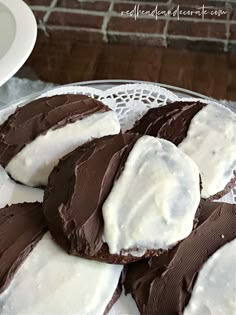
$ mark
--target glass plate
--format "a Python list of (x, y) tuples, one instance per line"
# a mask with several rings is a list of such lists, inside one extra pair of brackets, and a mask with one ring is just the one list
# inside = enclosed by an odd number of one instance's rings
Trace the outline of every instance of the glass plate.
[[(7, 116), (13, 112), (16, 106), (21, 106), (41, 96), (48, 96), (56, 94), (62, 94), (68, 92), (74, 93), (79, 92), (93, 96), (100, 99), (109, 105), (108, 103), (112, 104), (116, 108), (114, 108), (119, 115), (120, 122), (125, 115), (122, 111), (117, 111), (117, 108), (128, 107), (124, 104), (126, 95), (129, 99), (129, 110), (132, 114), (132, 106), (135, 113), (136, 105), (142, 109), (143, 109), (141, 102), (142, 97), (146, 97), (145, 105), (150, 107), (154, 102), (159, 101), (158, 106), (165, 105), (167, 101), (174, 100), (173, 94), (177, 95), (177, 99), (182, 98), (198, 98), (212, 101), (212, 99), (208, 97), (195, 92), (172, 86), (156, 83), (141, 81), (119, 80), (100, 80), (98, 81), (93, 81), (81, 82), (60, 86), (35, 93), (20, 99), (13, 104), (5, 106), (0, 111), (0, 125), (3, 116), (4, 120)], [(123, 295), (113, 307), (109, 313), (109, 315), (138, 315), (139, 313), (135, 304), (131, 297)], [(129, 86), (124, 87), (125, 93), (121, 94), (123, 88), (119, 89), (120, 85), (129, 85), (136, 84), (139, 83), (146, 89), (138, 88), (134, 88), (135, 93), (136, 92), (150, 91), (150, 94), (146, 93), (136, 93), (139, 97), (138, 103), (135, 103), (135, 99), (129, 96), (132, 94), (132, 86), (128, 87)], [(234, 203), (236, 200), (236, 190), (232, 190), (229, 194), (223, 197), (221, 201)], [(108, 89), (111, 89), (111, 95), (109, 95)], [(125, 126), (127, 122), (123, 121)]]
[[(96, 81), (90, 81), (80, 82), (59, 86), (52, 88), (51, 85), (48, 89), (31, 94), (14, 102), (14, 104), (9, 104), (1, 107), (0, 112), (0, 125), (11, 114), (14, 112), (17, 106), (21, 106), (33, 100), (42, 96), (51, 96), (56, 94), (77, 93), (86, 94), (99, 99), (116, 111), (123, 130), (128, 129), (136, 119), (144, 113), (148, 108), (165, 105), (169, 101), (174, 101), (177, 99), (184, 99), (189, 98), (194, 99), (198, 98), (210, 101), (214, 101), (213, 99), (201, 94), (177, 87), (168, 85), (144, 81), (126, 80), (98, 80)], [(232, 203), (236, 202), (236, 189), (230, 191), (230, 193), (223, 197), (222, 201)]]
[(193, 97), (200, 98), (211, 99), (211, 98), (196, 92), (192, 91), (182, 88), (170, 85), (146, 81), (136, 80), (95, 80), (91, 81), (86, 81), (72, 84), (75, 85), (86, 86), (95, 88), (103, 90), (103, 91), (108, 89), (114, 87), (125, 84), (140, 83), (141, 83), (148, 84), (146, 83), (157, 85), (161, 87), (165, 88), (181, 97)]

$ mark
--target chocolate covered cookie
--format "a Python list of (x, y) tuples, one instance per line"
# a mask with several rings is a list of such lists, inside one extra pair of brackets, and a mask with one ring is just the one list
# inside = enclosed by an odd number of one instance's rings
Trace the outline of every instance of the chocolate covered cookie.
[(0, 209), (0, 233), (1, 237), (0, 246), (0, 292), (2, 292), (9, 284), (14, 275), (20, 266), (42, 237), (47, 230), (45, 221), (43, 215), (41, 203), (35, 202), (37, 203), (25, 203), (8, 206)]
[(131, 293), (139, 309), (141, 315), (177, 315), (234, 314), (236, 310), (235, 305), (235, 296), (236, 284), (235, 280), (236, 274), (236, 205), (217, 203), (209, 203), (205, 202), (202, 206), (199, 227), (195, 230), (185, 239), (179, 244), (171, 250), (158, 257), (155, 257), (131, 264), (126, 269), (123, 281), (127, 293)]
[(93, 314), (102, 315), (106, 315), (112, 306), (120, 296), (121, 290), (119, 282), (122, 266), (95, 262), (67, 255), (52, 239), (50, 233), (46, 233), (47, 229), (42, 210), (42, 205), (39, 203), (23, 203), (0, 209), (0, 233), (1, 237), (0, 246), (1, 257), (0, 258), (0, 311), (1, 315), (7, 315), (11, 314), (18, 315), (46, 314), (65, 315), (89, 315)]
[(160, 107), (151, 109), (137, 122), (131, 131), (163, 138), (173, 142), (180, 149), (195, 161), (199, 168), (202, 180), (202, 197), (210, 200), (219, 198), (226, 194), (230, 189), (236, 185), (236, 160), (235, 156), (236, 148), (236, 115), (230, 110), (220, 105), (212, 103), (207, 104), (199, 102), (176, 102)]
[(43, 202), (44, 213), (51, 232), (58, 243), (70, 254), (111, 263), (120, 263), (125, 264), (149, 256), (158, 255), (189, 235), (192, 231), (200, 199), (199, 171), (195, 163), (186, 155), (170, 142), (150, 136), (141, 136), (126, 133), (98, 139), (76, 149), (61, 160), (50, 175)]
[(18, 270), (8, 287), (0, 296), (0, 311), (1, 315), (7, 315), (11, 314), (18, 315), (46, 314), (61, 315), (89, 315), (93, 314), (100, 315), (106, 315), (108, 311), (118, 298), (121, 291), (119, 284), (120, 275), (122, 270), (122, 266), (102, 263), (87, 260), (71, 256), (64, 252), (52, 239), (50, 233), (46, 233)]
[(39, 186), (47, 184), (48, 176), (51, 171), (61, 157), (75, 149), (76, 147), (93, 139), (108, 135), (117, 134), (120, 130), (119, 122), (114, 112), (109, 108), (100, 102), (85, 95), (77, 95), (67, 94), (41, 98), (17, 109), (0, 127), (0, 165), (6, 168), (10, 175), (16, 180), (30, 186)]

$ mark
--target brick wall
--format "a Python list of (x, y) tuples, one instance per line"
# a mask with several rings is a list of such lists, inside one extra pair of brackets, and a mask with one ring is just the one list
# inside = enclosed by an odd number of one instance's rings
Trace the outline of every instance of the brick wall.
[[(229, 1), (217, 0), (177, 0), (143, 1), (118, 0), (104, 1), (66, 0), (25, 0), (31, 7), (37, 19), (39, 31), (39, 36), (50, 36), (59, 40), (66, 38), (73, 38), (73, 40), (77, 40), (99, 42), (107, 42), (130, 43), (180, 48), (185, 48), (216, 51), (229, 51), (236, 52), (236, 0)], [(203, 10), (202, 5), (209, 12), (202, 17)]]

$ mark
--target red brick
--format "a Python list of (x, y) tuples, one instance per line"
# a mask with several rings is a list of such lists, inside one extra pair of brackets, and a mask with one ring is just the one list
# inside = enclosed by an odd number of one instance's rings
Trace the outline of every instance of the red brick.
[(210, 51), (208, 52), (214, 51), (219, 52), (219, 51), (223, 52), (224, 50), (224, 43), (220, 42), (216, 40), (216, 41), (200, 40), (190, 40), (182, 38), (176, 38), (168, 37), (167, 43), (168, 41), (168, 47), (173, 48), (184, 49), (200, 51)]
[(44, 16), (46, 13), (46, 11), (33, 10), (34, 15), (38, 23), (43, 20)]
[(205, 37), (225, 39), (226, 37), (226, 26), (225, 24), (204, 22), (192, 22), (180, 20), (181, 21), (175, 21), (171, 20), (169, 24), (168, 29), (168, 34), (175, 35), (179, 35), (195, 37)]
[(33, 6), (40, 6), (38, 5), (46, 6), (50, 6), (50, 5), (52, 2), (52, 0), (24, 0), (28, 5)]
[(232, 2), (227, 1), (209, 0), (177, 0), (173, 0), (174, 5), (175, 4), (184, 5), (191, 5), (195, 6), (200, 7), (204, 5), (205, 7), (207, 6), (211, 6), (216, 8), (220, 8), (224, 7), (230, 3)]
[(101, 28), (103, 20), (103, 17), (101, 16), (87, 15), (83, 14), (71, 13), (59, 12), (53, 11), (50, 15), (48, 22), (48, 24), (55, 25), (60, 25), (73, 26), (80, 27), (97, 28), (95, 29)]
[(125, 43), (129, 43), (135, 45), (149, 45), (153, 46), (162, 47), (164, 43), (164, 42), (163, 38), (158, 38), (151, 35), (151, 34), (147, 36), (143, 37), (141, 37), (135, 34), (126, 35), (118, 34), (113, 34), (108, 32), (108, 39), (110, 43), (118, 43), (122, 44)]
[(59, 0), (57, 4), (57, 7), (71, 8), (87, 10), (102, 11), (106, 11), (109, 9), (110, 3), (109, 1), (87, 1), (69, 0)]
[(114, 31), (127, 32), (132, 32), (149, 33), (162, 34), (164, 29), (165, 21), (158, 20), (152, 19), (143, 19), (139, 18), (135, 20), (134, 18), (130, 18), (112, 17), (108, 25), (108, 30)]

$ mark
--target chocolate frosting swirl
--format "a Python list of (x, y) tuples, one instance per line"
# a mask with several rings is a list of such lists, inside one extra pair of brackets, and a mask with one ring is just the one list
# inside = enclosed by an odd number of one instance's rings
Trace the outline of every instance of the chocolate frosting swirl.
[(43, 236), (47, 229), (46, 227), (46, 223), (43, 216), (42, 204), (37, 202), (35, 203), (28, 203), (16, 204), (0, 209), (0, 233), (1, 237), (0, 244), (0, 293), (7, 287), (18, 268)]
[(113, 185), (114, 180), (118, 177), (123, 168), (128, 155), (139, 136), (132, 134), (119, 134), (114, 136), (109, 136), (97, 139), (78, 148), (71, 153), (64, 157), (54, 169), (49, 178), (48, 185), (45, 192), (43, 205), (46, 218), (51, 232), (59, 244), (71, 254), (94, 259), (115, 263), (121, 263), (129, 261), (129, 256), (110, 255), (107, 244), (103, 243), (103, 225), (102, 206), (110, 191)]
[(127, 293), (131, 293), (135, 300), (141, 315), (182, 315), (185, 308), (189, 301), (193, 287), (199, 271), (204, 263), (222, 246), (236, 237), (236, 205), (219, 203), (212, 203), (204, 201), (201, 204), (201, 215), (199, 219), (199, 227), (195, 230), (184, 240), (171, 250), (158, 257), (155, 257), (131, 264), (127, 267), (123, 280), (125, 287)]
[[(63, 158), (62, 158), (49, 177), (48, 185), (45, 191), (43, 204), (44, 212), (50, 230), (57, 242), (70, 254), (91, 259), (113, 263), (124, 264), (141, 259), (145, 257), (156, 256), (162, 253), (164, 249), (149, 249), (140, 257), (134, 256), (127, 251), (123, 254), (110, 254), (108, 246), (103, 240), (104, 224), (102, 212), (102, 207), (104, 202), (107, 198), (113, 186), (114, 181), (119, 177), (124, 168), (127, 158), (135, 143), (140, 137), (139, 135), (126, 133), (97, 139), (78, 148)], [(199, 211), (197, 208), (194, 224), (198, 217)], [(138, 250), (138, 248), (132, 248), (132, 250)]]
[(150, 109), (134, 126), (130, 131), (135, 133), (139, 133), (143, 135), (149, 135), (157, 137), (163, 138), (170, 141), (176, 145), (180, 144), (186, 136), (192, 119), (206, 104), (198, 102), (180, 102), (178, 101), (173, 103), (166, 106), (159, 107)]
[(58, 95), (50, 97), (46, 97), (38, 99), (22, 107), (19, 107), (14, 114), (12, 114), (4, 124), (0, 126), (0, 164), (5, 168), (12, 158), (28, 144), (38, 137), (39, 135), (44, 134), (50, 129), (60, 128), (66, 125), (66, 124), (74, 122), (92, 114), (105, 112), (110, 110), (107, 106), (96, 100), (83, 95), (64, 94), (66, 95)]

